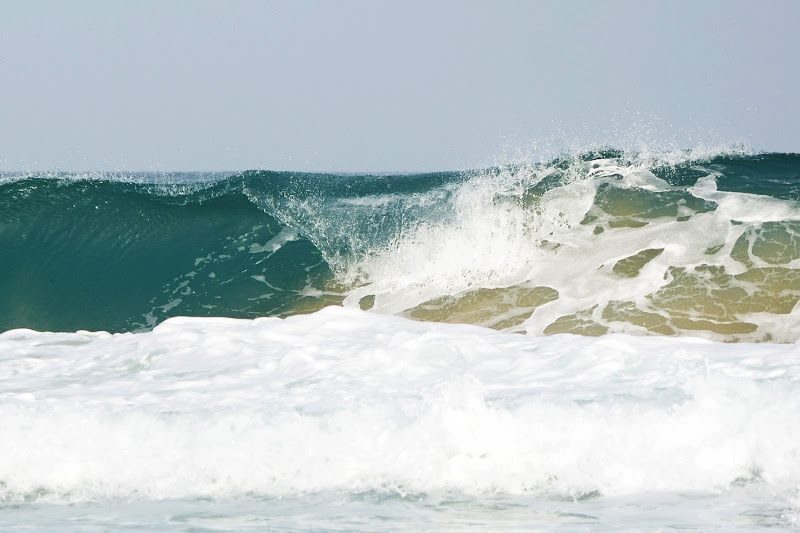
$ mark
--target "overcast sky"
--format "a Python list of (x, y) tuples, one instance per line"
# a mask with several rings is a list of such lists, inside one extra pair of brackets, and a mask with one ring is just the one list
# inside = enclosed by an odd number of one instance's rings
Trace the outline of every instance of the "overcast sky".
[(99, 1), (18, 2), (0, 0), (0, 170), (232, 170), (254, 168), (324, 171), (420, 171), (477, 167), (551, 150), (581, 149), (600, 144), (623, 147), (687, 148), (742, 141), (757, 150), (800, 152), (800, 1), (641, 1), (417, 2), (411, 1), (325, 2)]

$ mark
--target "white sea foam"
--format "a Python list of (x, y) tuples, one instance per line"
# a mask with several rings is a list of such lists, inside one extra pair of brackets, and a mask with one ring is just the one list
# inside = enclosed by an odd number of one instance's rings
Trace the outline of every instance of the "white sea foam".
[(176, 318), (140, 334), (6, 332), (0, 336), (0, 495), (3, 500), (78, 501), (116, 497), (155, 499), (246, 495), (289, 496), (321, 491), (458, 492), (463, 494), (600, 495), (604, 497), (657, 493), (724, 495), (745, 484), (792, 510), (800, 480), (800, 346), (765, 344), (725, 345), (698, 339), (647, 338), (618, 335), (590, 338), (563, 335), (544, 338), (506, 334), (471, 326), (424, 323), (343, 308), (328, 308), (312, 315), (252, 320)]
[[(500, 288), (518, 285), (550, 287), (558, 292), (558, 298), (535, 309), (523, 323), (516, 323), (513, 329), (541, 335), (556, 319), (581, 313), (614, 332), (641, 334), (648, 330), (624, 319), (609, 320), (602, 312), (612, 301), (633, 302), (645, 311), (668, 314), (650, 297), (674, 281), (670, 269), (720, 268), (732, 276), (746, 271), (746, 265), (730, 256), (735, 244), (743, 235), (751, 240), (763, 223), (799, 220), (800, 207), (794, 202), (760, 195), (717, 191), (718, 172), (703, 167), (700, 159), (695, 170), (707, 173), (691, 188), (674, 187), (651, 172), (654, 165), (677, 165), (697, 158), (691, 153), (674, 154), (628, 154), (616, 159), (576, 160), (561, 171), (560, 184), (544, 191), (532, 201), (525, 193), (554, 172), (554, 168), (532, 166), (479, 173), (451, 190), (452, 216), (411, 229), (392, 242), (353, 263), (344, 279), (364, 281), (345, 299), (345, 305), (356, 306), (366, 296), (374, 298), (374, 311), (398, 314), (440, 297), (460, 296), (479, 288)], [(695, 201), (708, 199), (713, 207), (698, 212), (687, 206), (685, 199), (676, 200), (676, 214), (634, 220), (644, 227), (609, 226), (607, 213), (598, 212), (597, 196), (602, 187), (654, 193), (684, 193)], [(775, 315), (752, 313), (737, 319), (754, 323), (755, 331), (739, 335), (738, 340), (796, 341), (800, 325), (800, 314), (783, 311), (779, 321)], [(618, 262), (651, 249), (664, 250), (634, 276), (621, 276), (613, 269)], [(731, 340), (730, 336), (702, 327), (680, 332), (720, 340)], [(753, 267), (775, 266), (757, 257), (751, 257)], [(585, 221), (592, 212), (601, 216), (597, 223)], [(751, 295), (757, 287), (737, 281)], [(780, 266), (799, 268), (800, 258)], [(694, 320), (703, 318), (699, 312), (686, 311)], [(650, 209), (659, 205), (650, 197)]]
[(251, 243), (249, 247), (249, 253), (253, 254), (258, 253), (274, 253), (287, 243), (298, 240), (300, 237), (296, 230), (287, 228), (283, 228), (278, 234), (263, 245), (256, 243)]

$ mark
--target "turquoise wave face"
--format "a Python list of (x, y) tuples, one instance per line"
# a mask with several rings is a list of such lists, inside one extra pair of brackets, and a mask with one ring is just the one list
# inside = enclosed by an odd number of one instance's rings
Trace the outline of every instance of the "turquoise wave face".
[(44, 330), (74, 330), (81, 329), (123, 331), (149, 327), (174, 314), (252, 317), (267, 314), (287, 314), (291, 306), (304, 298), (297, 294), (308, 284), (314, 285), (330, 276), (330, 270), (313, 244), (292, 234), (278, 245), (262, 247), (280, 236), (285, 226), (259, 209), (244, 195), (241, 180), (224, 180), (214, 183), (157, 185), (63, 178), (42, 179), (34, 177), (0, 185), (0, 250), (4, 259), (0, 265), (0, 291), (4, 296), (0, 309), (0, 330), (22, 327)]
[(572, 333), (595, 335), (610, 332), (699, 335), (724, 340), (794, 341), (800, 330), (795, 309), (800, 293), (800, 158), (793, 154), (633, 154), (609, 150), (581, 154), (543, 163), (470, 171), (397, 176), (304, 174), (255, 171), (234, 175), (179, 174), (3, 176), (0, 185), (0, 331), (15, 328), (67, 331), (82, 329), (116, 331), (148, 329), (171, 316), (289, 316), (335, 303), (434, 321), (463, 322), (531, 334)]

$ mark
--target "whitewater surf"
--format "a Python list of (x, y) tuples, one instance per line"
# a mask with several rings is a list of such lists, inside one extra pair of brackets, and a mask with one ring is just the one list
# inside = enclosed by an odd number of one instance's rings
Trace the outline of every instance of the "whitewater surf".
[(418, 175), (331, 175), (257, 171), (234, 174), (8, 174), (0, 177), (0, 501), (4, 531), (34, 522), (41, 531), (93, 531), (125, 523), (132, 530), (508, 530), (565, 528), (578, 531), (694, 529), (744, 532), (763, 527), (792, 531), (800, 519), (800, 308), (800, 156), (740, 151), (648, 153), (599, 149), (532, 164)]

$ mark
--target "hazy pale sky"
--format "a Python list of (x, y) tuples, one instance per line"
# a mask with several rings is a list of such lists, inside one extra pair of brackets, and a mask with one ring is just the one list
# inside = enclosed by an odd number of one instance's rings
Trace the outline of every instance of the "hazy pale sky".
[(341, 1), (134, 1), (126, 2), (89, 1), (3, 2), (0, 28), (0, 170), (231, 170), (255, 168), (321, 171), (418, 171), (478, 167), (548, 150), (579, 149), (601, 144), (623, 147), (689, 148), (742, 141), (757, 150), (800, 152), (800, 1), (485, 1)]

